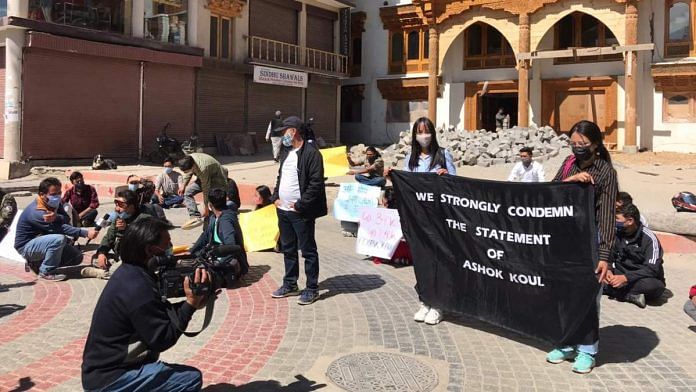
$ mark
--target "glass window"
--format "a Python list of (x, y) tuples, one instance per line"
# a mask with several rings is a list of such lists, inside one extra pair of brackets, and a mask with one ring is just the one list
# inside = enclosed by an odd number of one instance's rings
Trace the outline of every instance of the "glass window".
[(423, 57), (424, 59), (428, 59), (429, 57), (429, 31), (425, 30), (427, 31), (424, 31), (424, 52)]
[(600, 22), (595, 18), (589, 15), (583, 15), (581, 19), (581, 47), (596, 47), (600, 46), (600, 36), (599, 32), (600, 28)]
[(669, 41), (683, 41), (689, 39), (690, 27), (690, 14), (689, 5), (685, 3), (680, 2), (672, 5), (669, 10)]
[(391, 45), (391, 62), (399, 62), (403, 61), (403, 44), (404, 46), (403, 37), (403, 33), (399, 32), (392, 34)]
[(497, 55), (502, 54), (503, 44), (502, 45), (503, 38), (501, 34), (497, 30), (493, 28), (487, 28), (487, 55)]
[(619, 41), (613, 33), (609, 28), (605, 27), (604, 29), (605, 37), (605, 42), (604, 46), (608, 46), (619, 45)]
[(7, 0), (0, 0), (0, 17), (3, 16), (7, 16)]
[(413, 31), (408, 34), (408, 57), (407, 55), (408, 60), (419, 60), (420, 56), (420, 39), (419, 35), (420, 35), (418, 31)]
[(231, 20), (229, 19), (223, 18), (222, 21), (221, 36), (220, 40), (221, 44), (221, 57), (229, 60), (231, 53), (230, 42), (231, 24)]
[(467, 29), (467, 56), (479, 56), (483, 54), (482, 49), (482, 26), (479, 24), (474, 24)]
[(575, 46), (574, 38), (575, 36), (573, 19), (574, 19), (572, 14), (565, 17), (560, 21), (558, 22), (557, 29), (557, 33), (558, 45), (557, 49), (565, 49)]
[(680, 95), (665, 96), (665, 117), (664, 121), (669, 122), (673, 121), (680, 122), (686, 122), (691, 120), (693, 116), (691, 109), (691, 103), (688, 96), (679, 94)]
[[(126, 0), (76, 1), (49, 0), (28, 0), (28, 15), (29, 19), (90, 29), (113, 32), (123, 34), (130, 34), (131, 27), (130, 23), (132, 11), (130, 4), (126, 8)], [(0, 5), (6, 15), (7, 0), (3, 0)]]
[(210, 21), (210, 57), (218, 57), (218, 22), (219, 18), (215, 16), (211, 16)]
[(361, 65), (362, 63), (362, 39), (360, 38), (354, 38), (352, 44), (353, 44), (352, 51), (352, 60), (354, 65)]
[(409, 108), (409, 101), (387, 101), (386, 122), (389, 123), (410, 123)]
[(185, 45), (187, 41), (187, 30), (188, 0), (145, 0), (145, 37), (154, 40), (176, 44)]

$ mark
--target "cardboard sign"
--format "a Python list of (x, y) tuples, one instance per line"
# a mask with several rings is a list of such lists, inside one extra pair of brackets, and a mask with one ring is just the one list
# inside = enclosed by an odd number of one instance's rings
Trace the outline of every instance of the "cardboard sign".
[(386, 259), (391, 259), (399, 244), (403, 235), (399, 215), (397, 209), (375, 208), (363, 208), (360, 215), (360, 224), (357, 237), (356, 249), (356, 253)]
[(254, 82), (259, 83), (285, 86), (303, 88), (307, 88), (308, 84), (308, 74), (303, 72), (299, 72), (261, 66), (254, 66)]
[(277, 214), (275, 205), (270, 205), (255, 211), (239, 214), (239, 221), (244, 238), (245, 251), (249, 252), (255, 252), (274, 248), (279, 237), (279, 231)]
[(346, 153), (346, 149), (343, 145), (342, 147), (329, 148), (320, 150), (323, 158), (324, 172), (324, 177), (332, 177), (345, 176), (350, 169), (348, 163)]
[(333, 209), (334, 217), (338, 220), (359, 223), (361, 210), (367, 207), (377, 207), (381, 193), (381, 188), (357, 183), (341, 183), (339, 193), (337, 198), (334, 202)]
[(14, 246), (16, 234), (16, 230), (19, 219), (23, 211), (24, 210), (19, 209), (15, 215), (8, 232), (5, 236), (0, 243), (0, 257), (5, 259), (24, 264), (26, 262), (24, 258), (15, 250)]

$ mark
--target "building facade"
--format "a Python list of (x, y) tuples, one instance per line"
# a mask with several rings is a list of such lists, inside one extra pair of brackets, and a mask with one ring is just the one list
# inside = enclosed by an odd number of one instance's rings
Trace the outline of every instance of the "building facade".
[(590, 2), (567, 0), (496, 1), (490, 0), (396, 0), (380, 1), (360, 0), (353, 14), (355, 19), (363, 20), (361, 36), (353, 31), (354, 41), (359, 40), (361, 67), (343, 82), (342, 99), (343, 138), (346, 142), (391, 143), (419, 116), (428, 115), (439, 126), (454, 126), (460, 129), (495, 129), (495, 114), (501, 108), (510, 115), (512, 125), (549, 125), (561, 132), (567, 131), (578, 120), (589, 119), (598, 123), (604, 132), (607, 145), (614, 150), (635, 151), (642, 148), (660, 151), (696, 152), (696, 97), (692, 93), (696, 75), (696, 29), (694, 21), (696, 0), (594, 0)]
[(12, 165), (22, 160), (85, 159), (100, 153), (110, 158), (133, 159), (145, 157), (153, 150), (156, 136), (169, 123), (168, 134), (182, 141), (195, 132), (204, 146), (215, 147), (220, 138), (235, 134), (252, 135), (259, 144), (263, 142), (268, 122), (276, 110), (315, 119), (315, 132), (329, 143), (339, 139), (339, 119), (340, 79), (348, 75), (347, 42), (346, 22), (352, 3), (344, 0), (75, 0), (70, 2), (47, 0), (9, 0), (0, 23), (1, 65), (0, 86), (3, 90), (4, 121), (0, 121), (0, 152), (2, 177), (8, 177)]

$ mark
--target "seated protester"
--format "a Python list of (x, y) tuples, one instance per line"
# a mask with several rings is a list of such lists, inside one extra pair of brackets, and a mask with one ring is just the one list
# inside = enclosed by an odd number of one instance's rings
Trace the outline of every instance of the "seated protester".
[(265, 207), (274, 203), (271, 201), (272, 193), (269, 187), (264, 185), (261, 185), (256, 188), (254, 196), (254, 200), (255, 206), (254, 211)]
[[(82, 387), (88, 391), (200, 391), (202, 384), (202, 376), (199, 370), (189, 366), (164, 363), (158, 360), (160, 354), (175, 345), (195, 311), (206, 306), (209, 297), (193, 295), (188, 276), (182, 284), (187, 300), (173, 304), (162, 300), (158, 292), (158, 281), (148, 264), (152, 257), (166, 255), (172, 248), (169, 231), (173, 228), (167, 222), (153, 218), (139, 220), (130, 225), (123, 238), (122, 256), (123, 264), (113, 275), (104, 288), (95, 307), (83, 355), (81, 370)], [(209, 273), (197, 268), (192, 283), (206, 283), (210, 278)]]
[(174, 170), (174, 161), (170, 158), (165, 158), (163, 165), (163, 172), (158, 175), (154, 182), (154, 194), (151, 200), (153, 204), (158, 204), (166, 209), (183, 204), (183, 197), (179, 195), (179, 189), (181, 189), (183, 185), (183, 176), (178, 172)]
[[(627, 192), (618, 192), (617, 195), (617, 199), (615, 205), (615, 207), (618, 211), (621, 207), (625, 205), (634, 204), (633, 201), (632, 196)], [(647, 220), (644, 215), (641, 215), (640, 220), (644, 227), (649, 227)]]
[(689, 292), (689, 300), (685, 303), (684, 308), (685, 313), (691, 317), (695, 322), (696, 320), (696, 285), (695, 285), (693, 286), (692, 286)]
[(612, 267), (606, 278), (605, 294), (618, 299), (633, 303), (641, 308), (645, 308), (646, 300), (658, 299), (665, 290), (665, 282), (663, 266), (663, 251), (658, 239), (652, 231), (641, 224), (639, 210), (632, 204), (622, 206), (616, 213), (616, 219), (617, 233), (611, 257)]
[(79, 171), (75, 171), (68, 177), (72, 185), (63, 195), (62, 202), (67, 205), (70, 205), (73, 213), (71, 220), (73, 226), (80, 227), (94, 227), (98, 212), (99, 203), (98, 196), (96, 189), (92, 186), (85, 184), (83, 176)]
[(368, 146), (366, 150), (366, 160), (363, 162), (354, 162), (348, 154), (348, 159), (349, 165), (353, 167), (362, 165), (363, 167), (350, 170), (347, 174), (350, 175), (355, 175), (355, 180), (360, 183), (366, 185), (384, 187), (386, 183), (386, 180), (384, 176), (384, 162), (376, 148)]
[(61, 182), (56, 178), (50, 177), (40, 181), (38, 198), (30, 203), (22, 213), (18, 221), (14, 246), (17, 251), (27, 262), (26, 268), (37, 274), (41, 279), (49, 281), (60, 281), (65, 280), (67, 276), (54, 272), (57, 268), (65, 266), (79, 265), (83, 259), (81, 251), (72, 245), (70, 240), (65, 236), (74, 237), (86, 237), (90, 239), (95, 239), (98, 233), (94, 228), (77, 228), (69, 224), (70, 218), (62, 207), (61, 200)]
[[(244, 250), (244, 244), (242, 232), (236, 212), (227, 207), (227, 196), (225, 191), (218, 188), (213, 188), (208, 194), (208, 208), (211, 213), (209, 221), (207, 226), (194, 245), (190, 248), (189, 252), (194, 255), (204, 250), (207, 246), (228, 245), (238, 245)], [(248, 273), (249, 266), (247, 260), (246, 253), (243, 252), (239, 255), (229, 255), (219, 261), (224, 262), (232, 262), (236, 259), (239, 263), (239, 267), (240, 276)]]
[(141, 179), (138, 175), (132, 174), (127, 177), (127, 181), (126, 183), (128, 187), (128, 190), (135, 192), (140, 188), (141, 184)]
[(228, 208), (237, 213), (241, 205), (240, 193), (236, 182), (232, 178), (227, 177), (228, 182), (227, 193), (227, 204)]
[(101, 242), (96, 254), (96, 267), (103, 269), (109, 269), (110, 265), (108, 260), (111, 252), (111, 256), (115, 261), (120, 261), (120, 242), (128, 226), (134, 222), (149, 216), (152, 217), (157, 217), (151, 205), (140, 205), (136, 193), (130, 190), (125, 190), (118, 193), (114, 201), (117, 218), (113, 220)]

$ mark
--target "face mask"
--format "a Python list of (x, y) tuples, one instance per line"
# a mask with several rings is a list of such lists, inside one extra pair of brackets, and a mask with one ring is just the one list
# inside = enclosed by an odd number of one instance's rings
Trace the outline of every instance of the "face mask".
[(582, 162), (591, 159), (593, 152), (587, 147), (572, 147), (572, 151), (577, 161), (578, 161)]
[(291, 147), (292, 145), (293, 136), (291, 135), (287, 135), (287, 134), (282, 137), (282, 144), (286, 147)]
[(126, 220), (130, 218), (131, 216), (128, 212), (124, 211), (120, 213), (119, 212), (118, 217), (119, 219)]
[(169, 167), (165, 167), (164, 169), (164, 173), (167, 174), (171, 174), (173, 172), (173, 168)]
[(531, 158), (523, 158), (521, 159), (522, 163), (526, 166), (529, 166), (531, 164), (532, 160)]
[(432, 139), (432, 135), (430, 134), (420, 134), (416, 135), (416, 140), (419, 144), (421, 147), (425, 148), (430, 146)]
[(48, 196), (47, 197), (47, 206), (53, 209), (57, 209), (60, 205), (61, 201), (61, 196), (59, 195), (50, 195)]
[[(173, 247), (171, 244), (168, 248), (164, 249), (162, 254), (155, 256), (173, 256)], [(156, 247), (158, 249), (162, 250), (162, 248)]]
[(128, 188), (129, 190), (134, 192), (138, 189), (138, 185), (136, 184), (128, 184)]
[(368, 158), (367, 156), (367, 161), (371, 164), (375, 162), (376, 158), (376, 156), (369, 156)]
[(83, 190), (85, 188), (85, 184), (83, 183), (77, 183), (75, 186), (76, 189), (79, 190)]
[(617, 235), (622, 235), (626, 234), (626, 230), (625, 223), (623, 222), (617, 222), (615, 223), (616, 231)]

